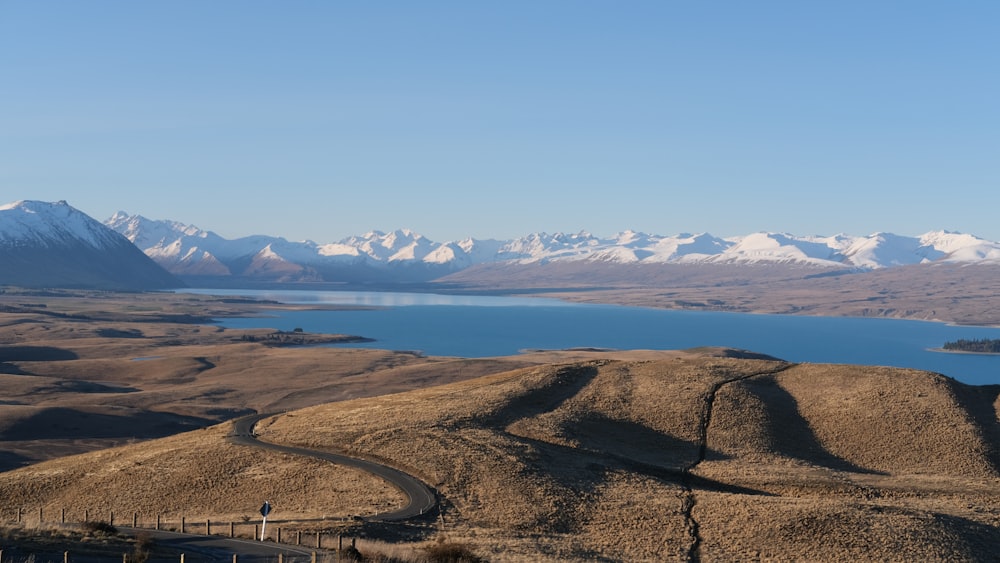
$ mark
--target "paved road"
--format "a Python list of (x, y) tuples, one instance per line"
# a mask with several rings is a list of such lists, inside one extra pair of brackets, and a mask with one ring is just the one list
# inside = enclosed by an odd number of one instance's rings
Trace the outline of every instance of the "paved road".
[(409, 503), (400, 509), (375, 516), (364, 517), (369, 521), (393, 522), (416, 518), (433, 510), (436, 506), (436, 496), (429, 486), (411, 475), (388, 466), (369, 461), (332, 453), (275, 444), (258, 440), (254, 434), (253, 429), (256, 423), (273, 414), (257, 414), (234, 420), (234, 429), (229, 438), (232, 443), (256, 447), (325, 460), (336, 464), (354, 467), (378, 476), (395, 485), (408, 497)]
[[(219, 536), (200, 536), (169, 531), (134, 528), (118, 528), (121, 532), (131, 535), (143, 534), (153, 539), (158, 547), (172, 549), (185, 554), (185, 563), (195, 563), (213, 561), (231, 561), (235, 553), (240, 563), (275, 562), (280, 554), (284, 562), (289, 563), (311, 562), (314, 550), (303, 547)], [(167, 559), (160, 558), (150, 563)], [(177, 558), (170, 558), (169, 561), (177, 561)], [(321, 554), (318, 560), (324, 560)], [(79, 558), (72, 558), (74, 562)]]

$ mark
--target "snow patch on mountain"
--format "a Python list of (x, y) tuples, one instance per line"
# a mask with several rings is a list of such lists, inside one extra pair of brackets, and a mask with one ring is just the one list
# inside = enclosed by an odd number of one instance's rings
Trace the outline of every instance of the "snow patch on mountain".
[(172, 221), (154, 221), (120, 211), (106, 223), (126, 236), (157, 261), (176, 272), (192, 271), (202, 261), (204, 271), (242, 275), (271, 271), (310, 273), (334, 267), (364, 266), (388, 271), (400, 266), (422, 265), (437, 276), (485, 263), (539, 264), (580, 260), (621, 264), (713, 263), (724, 264), (791, 264), (830, 268), (873, 269), (939, 261), (963, 262), (1000, 261), (1000, 244), (969, 235), (938, 230), (915, 238), (879, 232), (871, 235), (798, 236), (786, 233), (761, 232), (723, 239), (707, 233), (683, 233), (667, 236), (627, 230), (603, 239), (584, 231), (576, 233), (535, 233), (508, 241), (467, 239), (438, 243), (406, 228), (388, 232), (374, 231), (326, 244), (317, 244), (310, 241), (290, 242), (282, 238), (258, 235), (228, 241), (211, 232)]
[(479, 264), (540, 264), (571, 261), (587, 261), (617, 264), (789, 264), (828, 268), (875, 269), (925, 263), (1000, 263), (1000, 244), (960, 232), (934, 231), (915, 237), (878, 232), (870, 235), (798, 236), (786, 233), (761, 232), (723, 239), (707, 233), (683, 233), (667, 236), (627, 230), (603, 239), (585, 231), (574, 233), (534, 233), (510, 241), (469, 239), (437, 243), (407, 228), (389, 232), (373, 231), (323, 245), (308, 241), (292, 242), (280, 237), (256, 235), (229, 240), (204, 229), (174, 221), (152, 220), (120, 211), (101, 224), (63, 202), (20, 201), (0, 206), (0, 243), (9, 247), (59, 243), (67, 240), (97, 248), (124, 243), (121, 235), (162, 266), (175, 274), (222, 276), (271, 276), (274, 280), (334, 279), (349, 271), (384, 272), (379, 279), (389, 280), (405, 269), (412, 280), (435, 278)]
[(72, 241), (83, 243), (95, 249), (110, 247), (120, 243), (119, 235), (104, 225), (72, 207), (65, 201), (51, 203), (29, 200), (23, 200), (0, 206), (0, 240), (8, 244), (30, 244), (57, 245)]
[(179, 286), (180, 282), (118, 232), (77, 210), (64, 201), (52, 203), (28, 200), (23, 200), (0, 206), (0, 261), (4, 266), (0, 271), (0, 283), (28, 287), (80, 287), (110, 289), (156, 289)]

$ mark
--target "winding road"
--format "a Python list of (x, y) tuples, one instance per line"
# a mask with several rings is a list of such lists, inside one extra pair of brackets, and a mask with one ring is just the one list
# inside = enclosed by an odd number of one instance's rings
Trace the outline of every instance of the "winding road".
[(430, 487), (415, 477), (394, 468), (370, 461), (337, 454), (259, 441), (253, 431), (257, 422), (275, 413), (251, 415), (235, 420), (233, 430), (229, 437), (231, 443), (320, 459), (336, 464), (357, 468), (380, 477), (399, 488), (409, 498), (409, 503), (401, 508), (393, 511), (365, 517), (367, 521), (396, 522), (419, 517), (432, 511), (437, 505), (436, 495)]
[[(317, 550), (304, 547), (220, 536), (205, 536), (161, 530), (125, 527), (118, 530), (130, 536), (144, 535), (154, 540), (158, 547), (172, 549), (185, 554), (185, 561), (191, 563), (226, 561), (232, 560), (234, 554), (238, 555), (238, 561), (246, 563), (268, 563), (278, 560), (279, 554), (285, 563), (305, 563), (314, 561), (312, 556)], [(150, 559), (150, 563), (167, 562), (177, 562), (176, 558), (155, 557)], [(87, 556), (73, 556), (72, 561), (84, 563), (90, 560)], [(93, 559), (97, 561), (108, 561), (105, 557)]]

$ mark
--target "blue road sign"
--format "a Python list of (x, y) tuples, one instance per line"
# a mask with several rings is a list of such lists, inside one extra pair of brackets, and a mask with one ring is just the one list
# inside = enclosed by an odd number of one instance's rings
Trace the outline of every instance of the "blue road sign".
[(260, 514), (261, 512), (262, 516), (266, 518), (270, 512), (271, 510), (271, 506), (269, 502), (267, 501), (266, 500), (260, 509)]

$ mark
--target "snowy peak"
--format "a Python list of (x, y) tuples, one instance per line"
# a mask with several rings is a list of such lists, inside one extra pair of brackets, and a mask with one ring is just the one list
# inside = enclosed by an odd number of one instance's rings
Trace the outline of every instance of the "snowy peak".
[(407, 228), (386, 232), (375, 230), (332, 243), (294, 242), (262, 234), (229, 241), (207, 231), (170, 221), (153, 221), (121, 212), (108, 220), (108, 225), (122, 233), (165, 267), (179, 273), (198, 269), (216, 271), (227, 268), (235, 275), (258, 275), (263, 271), (282, 272), (287, 276), (299, 265), (304, 273), (343, 272), (344, 267), (386, 271), (422, 271), (420, 279), (428, 280), (480, 264), (545, 264), (554, 262), (583, 261), (619, 264), (783, 264), (829, 268), (874, 269), (930, 262), (1000, 262), (1000, 244), (973, 236), (942, 231), (911, 237), (879, 232), (865, 237), (840, 234), (829, 236), (799, 236), (787, 233), (760, 232), (725, 239), (706, 233), (683, 233), (667, 236), (627, 230), (603, 239), (583, 230), (577, 233), (534, 233), (508, 241), (467, 239), (437, 243)]
[(67, 287), (134, 290), (178, 287), (182, 284), (124, 237), (117, 232), (72, 207), (65, 200), (52, 203), (24, 200), (0, 206), (0, 263), (5, 265), (0, 271), (0, 283), (28, 287)]
[(810, 264), (820, 266), (840, 265), (842, 257), (836, 250), (824, 242), (807, 237), (798, 237), (782, 233), (770, 233), (760, 232), (733, 239), (731, 246), (711, 260), (716, 262), (737, 263), (752, 263), (769, 262)]
[(20, 201), (0, 206), (0, 247), (17, 248), (76, 245), (94, 249), (136, 247), (166, 270), (179, 275), (230, 276), (277, 281), (394, 281), (428, 281), (480, 264), (543, 264), (574, 261), (613, 264), (775, 264), (844, 269), (877, 269), (924, 263), (1000, 263), (1000, 243), (961, 233), (934, 231), (915, 237), (880, 232), (869, 235), (799, 236), (787, 233), (760, 232), (723, 239), (707, 233), (683, 233), (667, 236), (626, 230), (604, 239), (585, 231), (574, 233), (533, 233), (517, 239), (503, 241), (468, 239), (437, 243), (411, 230), (373, 231), (324, 245), (310, 241), (292, 242), (280, 237), (255, 235), (229, 240), (202, 228), (174, 221), (154, 220), (120, 211), (101, 224), (63, 202)]
[(81, 243), (95, 249), (114, 247), (122, 242), (119, 235), (99, 222), (72, 207), (65, 201), (50, 203), (38, 201), (23, 200), (0, 207), (0, 240), (7, 244), (32, 244), (57, 245), (73, 243), (77, 245)]

